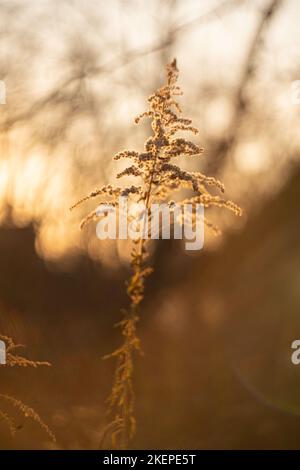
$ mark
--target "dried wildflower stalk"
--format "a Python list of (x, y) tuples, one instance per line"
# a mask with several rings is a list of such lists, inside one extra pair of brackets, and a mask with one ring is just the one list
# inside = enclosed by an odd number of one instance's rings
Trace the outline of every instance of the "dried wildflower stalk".
[[(177, 84), (178, 72), (175, 58), (167, 67), (167, 83), (148, 98), (149, 109), (134, 120), (138, 124), (143, 117), (150, 118), (153, 135), (146, 141), (143, 152), (125, 150), (114, 156), (114, 160), (129, 159), (132, 163), (119, 173), (117, 177), (129, 176), (138, 177), (142, 184), (128, 186), (124, 188), (107, 185), (95, 190), (75, 204), (71, 209), (92, 198), (105, 196), (105, 202), (117, 206), (119, 196), (127, 197), (136, 202), (143, 202), (147, 212), (152, 203), (168, 203), (170, 211), (175, 204), (170, 198), (171, 194), (184, 188), (194, 191), (194, 196), (175, 203), (177, 207), (186, 204), (202, 204), (206, 207), (214, 206), (227, 208), (237, 215), (241, 215), (241, 209), (233, 202), (211, 194), (206, 187), (212, 186), (224, 193), (224, 186), (220, 181), (199, 172), (191, 172), (183, 170), (172, 162), (175, 157), (186, 157), (199, 155), (204, 151), (198, 145), (184, 138), (175, 135), (179, 132), (186, 131), (197, 135), (199, 130), (193, 127), (190, 119), (180, 117), (181, 109), (175, 97), (183, 94)], [(123, 320), (119, 323), (123, 337), (123, 344), (115, 351), (107, 357), (114, 357), (117, 362), (113, 387), (109, 400), (109, 411), (113, 417), (104, 432), (103, 441), (110, 435), (112, 447), (126, 448), (134, 435), (136, 426), (134, 414), (133, 365), (134, 355), (142, 350), (137, 333), (137, 323), (139, 319), (140, 304), (144, 297), (145, 280), (153, 270), (147, 264), (149, 239), (140, 238), (132, 241), (131, 261), (132, 273), (127, 285), (127, 291), (130, 301), (129, 309), (123, 311)], [(100, 215), (95, 209), (85, 217), (81, 224), (81, 228)], [(218, 234), (218, 228), (204, 218), (205, 223)], [(194, 214), (190, 223), (195, 224)]]
[[(15, 344), (11, 338), (0, 334), (0, 340), (4, 341), (6, 345), (6, 364), (0, 367), (12, 367), (16, 366), (23, 367), (27, 367), (50, 366), (50, 363), (30, 360), (20, 355), (15, 354), (15, 350), (24, 346), (20, 344)], [(51, 430), (34, 409), (28, 406), (21, 401), (9, 395), (4, 394), (0, 394), (0, 400), (9, 404), (16, 408), (23, 415), (32, 419), (39, 424), (39, 425), (48, 435), (53, 442), (57, 442), (55, 436)], [(6, 412), (0, 408), (0, 419), (4, 420), (8, 426), (9, 430), (12, 435), (15, 435), (18, 428), (13, 418)]]

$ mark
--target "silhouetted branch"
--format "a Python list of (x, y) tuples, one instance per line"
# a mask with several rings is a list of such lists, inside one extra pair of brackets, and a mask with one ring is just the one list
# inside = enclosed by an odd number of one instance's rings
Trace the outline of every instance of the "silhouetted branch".
[(263, 11), (258, 23), (249, 49), (246, 58), (244, 67), (242, 71), (240, 82), (235, 95), (235, 111), (231, 126), (227, 136), (221, 139), (211, 151), (216, 156), (210, 160), (208, 168), (209, 173), (217, 174), (221, 172), (226, 162), (226, 158), (233, 150), (239, 137), (239, 131), (243, 120), (249, 109), (249, 100), (247, 99), (246, 92), (248, 86), (255, 74), (257, 66), (257, 57), (263, 46), (266, 34), (276, 14), (284, 0), (271, 0), (269, 6)]

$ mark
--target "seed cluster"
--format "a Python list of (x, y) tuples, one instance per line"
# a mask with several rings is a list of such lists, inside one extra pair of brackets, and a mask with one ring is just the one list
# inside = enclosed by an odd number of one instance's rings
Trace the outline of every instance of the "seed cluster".
[[(202, 155), (203, 149), (199, 145), (178, 135), (187, 132), (197, 135), (199, 130), (192, 126), (192, 120), (181, 116), (181, 109), (176, 99), (182, 92), (178, 84), (178, 71), (175, 58), (166, 68), (167, 74), (166, 83), (148, 98), (149, 109), (134, 120), (137, 124), (144, 118), (150, 118), (153, 133), (145, 142), (143, 151), (123, 150), (114, 156), (114, 160), (128, 159), (131, 163), (117, 175), (119, 179), (130, 176), (139, 179), (140, 185), (132, 184), (123, 188), (108, 185), (94, 191), (76, 203), (73, 207), (91, 198), (102, 195), (110, 196), (116, 207), (120, 196), (125, 196), (144, 204), (147, 211), (152, 203), (167, 203), (172, 210), (175, 205), (171, 198), (173, 193), (184, 188), (193, 191), (194, 195), (188, 199), (180, 200), (176, 205), (193, 204), (201, 203), (206, 207), (214, 206), (228, 209), (236, 215), (241, 215), (241, 209), (234, 203), (211, 194), (207, 188), (213, 186), (223, 193), (225, 188), (222, 183), (213, 177), (197, 172), (191, 172), (184, 170), (174, 163), (174, 159), (179, 159)], [(113, 387), (109, 400), (110, 421), (103, 434), (103, 442), (110, 435), (112, 447), (126, 448), (135, 432), (133, 377), (135, 353), (142, 351), (137, 333), (137, 325), (140, 315), (140, 304), (144, 297), (146, 279), (153, 270), (147, 266), (148, 251), (147, 246), (150, 240), (139, 238), (132, 241), (131, 263), (132, 273), (127, 285), (127, 293), (130, 301), (127, 309), (123, 311), (123, 318), (120, 325), (123, 337), (123, 344), (108, 357), (116, 357), (117, 363)], [(97, 211), (92, 211), (83, 221), (82, 226), (98, 216)], [(220, 230), (205, 218), (205, 224), (217, 234)], [(195, 224), (195, 215), (191, 215), (189, 220), (182, 220), (182, 223)]]

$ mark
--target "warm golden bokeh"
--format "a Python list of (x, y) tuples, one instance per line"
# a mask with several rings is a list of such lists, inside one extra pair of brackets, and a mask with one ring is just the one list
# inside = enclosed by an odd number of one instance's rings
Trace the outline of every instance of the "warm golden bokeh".
[[(136, 447), (211, 448), (295, 447), (300, 408), (300, 369), (290, 363), (290, 344), (300, 336), (299, 243), (298, 201), (300, 184), (299, 149), (300, 94), (295, 84), (300, 78), (299, 0), (164, 0), (63, 1), (13, 0), (0, 2), (0, 78), (6, 86), (6, 103), (0, 105), (0, 332), (28, 345), (28, 356), (52, 362), (52, 370), (3, 371), (3, 392), (29, 403), (44, 415), (57, 436), (60, 448), (98, 448), (105, 416), (105, 400), (111, 383), (112, 365), (100, 360), (118, 345), (118, 332), (112, 328), (126, 300), (123, 284), (128, 275), (130, 256), (128, 241), (98, 241), (93, 224), (80, 232), (78, 224), (93, 204), (70, 212), (69, 207), (96, 187), (117, 182), (115, 175), (126, 167), (125, 162), (112, 160), (113, 155), (126, 148), (142, 151), (150, 124), (136, 126), (133, 118), (144, 110), (146, 99), (164, 81), (164, 65), (176, 56), (180, 72), (179, 84), (185, 92), (181, 102), (185, 114), (189, 115), (201, 133), (192, 140), (206, 150), (202, 158), (191, 157), (184, 167), (188, 171), (200, 171), (225, 182), (226, 198), (237, 202), (245, 211), (243, 218), (236, 218), (224, 211), (212, 211), (212, 219), (223, 231), (219, 239), (206, 230), (205, 249), (198, 253), (185, 252), (180, 240), (160, 241), (150, 249), (155, 272), (147, 287), (144, 311), (139, 325), (145, 357), (139, 361), (136, 379), (139, 430)], [(1, 448), (53, 447), (33, 424), (24, 419), (12, 440), (0, 422)], [(132, 184), (129, 176), (123, 185)], [(153, 428), (153, 418), (160, 424)]]

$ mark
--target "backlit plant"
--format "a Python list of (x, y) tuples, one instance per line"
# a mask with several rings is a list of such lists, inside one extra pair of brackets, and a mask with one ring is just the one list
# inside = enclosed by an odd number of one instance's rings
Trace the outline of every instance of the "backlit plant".
[[(211, 193), (208, 188), (213, 186), (223, 194), (224, 188), (222, 183), (213, 177), (207, 176), (197, 171), (186, 171), (173, 161), (203, 154), (203, 150), (199, 145), (183, 137), (185, 131), (197, 135), (199, 130), (192, 125), (191, 119), (181, 117), (181, 109), (176, 99), (183, 93), (177, 83), (178, 75), (176, 59), (167, 66), (167, 83), (148, 98), (149, 109), (134, 120), (138, 124), (142, 118), (150, 118), (153, 134), (146, 140), (143, 151), (124, 150), (114, 156), (115, 160), (127, 159), (130, 163), (116, 177), (130, 176), (138, 179), (140, 183), (121, 187), (107, 185), (95, 190), (75, 204), (71, 209), (92, 198), (99, 198), (99, 203), (106, 203), (118, 207), (120, 197), (126, 197), (134, 202), (142, 202), (146, 210), (153, 204), (168, 204), (170, 212), (175, 205), (172, 198), (176, 191), (180, 195), (183, 189), (192, 191), (192, 196), (176, 199), (176, 207), (188, 204), (201, 204), (206, 208), (214, 206), (228, 209), (237, 215), (241, 215), (241, 209), (234, 203)], [(132, 272), (127, 284), (127, 292), (129, 299), (129, 306), (121, 312), (123, 316), (119, 324), (123, 339), (121, 346), (108, 356), (116, 359), (116, 367), (114, 381), (109, 401), (109, 422), (104, 432), (104, 438), (110, 437), (112, 447), (126, 449), (135, 433), (136, 425), (134, 409), (134, 400), (133, 379), (135, 354), (142, 350), (137, 332), (137, 324), (140, 318), (140, 307), (145, 291), (145, 281), (152, 271), (149, 261), (149, 238), (140, 236), (132, 241), (131, 266)], [(95, 209), (86, 216), (81, 225), (82, 228), (90, 221), (107, 216), (106, 212), (101, 214)], [(204, 217), (204, 223), (218, 234), (218, 228)], [(195, 215), (192, 216), (188, 223), (195, 224)], [(144, 220), (143, 223), (150, 225), (151, 220)]]

